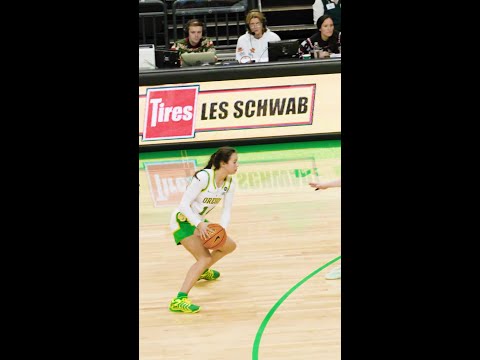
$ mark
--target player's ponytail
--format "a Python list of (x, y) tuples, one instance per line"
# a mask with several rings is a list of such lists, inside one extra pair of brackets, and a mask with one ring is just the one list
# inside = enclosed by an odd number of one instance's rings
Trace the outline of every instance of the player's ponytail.
[(236, 149), (228, 146), (223, 146), (218, 149), (214, 154), (212, 154), (206, 166), (203, 169), (196, 171), (194, 175), (198, 180), (197, 173), (205, 169), (211, 169), (212, 167), (216, 170), (220, 168), (221, 161), (222, 162), (228, 163), (232, 154), (236, 152)]
[(214, 164), (215, 157), (217, 153), (217, 152), (213, 154), (212, 154), (210, 158), (208, 163), (207, 164), (204, 169), (211, 169), (213, 164)]

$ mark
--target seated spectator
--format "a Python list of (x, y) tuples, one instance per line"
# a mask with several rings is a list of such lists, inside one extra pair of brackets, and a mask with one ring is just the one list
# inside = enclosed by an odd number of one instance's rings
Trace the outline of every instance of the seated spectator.
[(245, 21), (247, 29), (246, 33), (240, 36), (237, 42), (236, 49), (236, 60), (241, 63), (260, 62), (268, 62), (268, 42), (281, 40), (278, 35), (267, 28), (266, 18), (263, 13), (256, 9), (252, 9), (247, 15)]
[(341, 32), (341, 0), (315, 0), (312, 6), (313, 12), (313, 22), (315, 25), (319, 17), (325, 14), (331, 15), (333, 20), (334, 26), (337, 31)]
[(333, 20), (331, 16), (327, 14), (323, 14), (317, 21), (317, 26), (318, 30), (315, 34), (303, 41), (300, 45), (299, 52), (302, 54), (313, 52), (315, 43), (318, 43), (319, 50), (321, 50), (320, 57), (329, 57), (331, 53), (341, 53), (341, 33), (334, 29)]
[(203, 22), (197, 19), (190, 19), (186, 24), (184, 28), (184, 32), (186, 37), (175, 42), (171, 48), (171, 50), (177, 50), (179, 53), (179, 57), (185, 52), (189, 53), (194, 52), (212, 52), (217, 53), (213, 43), (206, 35), (206, 28)]

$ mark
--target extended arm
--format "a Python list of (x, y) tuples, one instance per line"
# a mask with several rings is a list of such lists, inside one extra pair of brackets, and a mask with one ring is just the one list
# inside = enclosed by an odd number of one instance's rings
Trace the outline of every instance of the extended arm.
[(225, 228), (227, 227), (230, 221), (231, 211), (232, 206), (233, 202), (233, 198), (236, 187), (236, 183), (233, 179), (229, 190), (225, 196), (224, 201), (223, 209), (220, 221), (220, 225), (221, 225)]
[(204, 171), (200, 171), (197, 175), (198, 179), (195, 177), (193, 177), (191, 182), (183, 195), (179, 206), (179, 210), (187, 217), (190, 223), (197, 227), (200, 222), (202, 222), (201, 218), (192, 211), (191, 206), (192, 203), (195, 199), (208, 184), (208, 174)]
[(320, 189), (327, 189), (333, 187), (341, 187), (341, 178), (322, 182), (310, 182), (309, 185), (317, 190)]

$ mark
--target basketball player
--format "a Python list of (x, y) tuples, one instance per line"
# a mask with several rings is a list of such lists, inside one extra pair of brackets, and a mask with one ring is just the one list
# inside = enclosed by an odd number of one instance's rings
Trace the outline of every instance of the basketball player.
[(240, 63), (263, 62), (269, 62), (268, 53), (268, 41), (277, 41), (281, 40), (277, 34), (269, 30), (266, 25), (266, 19), (263, 13), (256, 9), (252, 9), (246, 16), (245, 22), (247, 29), (246, 33), (239, 37), (236, 47), (236, 60)]
[[(322, 190), (327, 189), (333, 187), (341, 187), (341, 178), (323, 182), (310, 182), (309, 185), (317, 190)], [(340, 266), (336, 268), (335, 268), (328, 273), (327, 273), (325, 277), (327, 280), (331, 280), (340, 279), (341, 277), (341, 266)]]
[(234, 192), (236, 187), (236, 182), (232, 175), (238, 171), (238, 155), (234, 148), (225, 146), (218, 149), (211, 157), (205, 168), (195, 173), (182, 198), (179, 206), (172, 213), (170, 225), (176, 245), (181, 245), (193, 255), (196, 261), (190, 268), (176, 297), (171, 302), (169, 308), (173, 312), (195, 313), (200, 310), (200, 306), (192, 304), (188, 297), (188, 293), (197, 281), (201, 279), (208, 280), (215, 280), (220, 276), (219, 272), (209, 267), (226, 255), (234, 251), (237, 245), (229, 236), (223, 246), (216, 250), (210, 251), (203, 246), (202, 240), (209, 236), (210, 231), (207, 227), (206, 215), (223, 199), (223, 210), (221, 216), (220, 223), (225, 229), (229, 224)]

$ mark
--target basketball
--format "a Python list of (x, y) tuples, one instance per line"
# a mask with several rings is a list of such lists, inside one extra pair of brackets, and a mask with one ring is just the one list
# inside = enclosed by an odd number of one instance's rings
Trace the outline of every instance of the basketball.
[(225, 229), (219, 224), (213, 223), (208, 225), (208, 228), (213, 230), (213, 232), (210, 236), (210, 237), (204, 240), (203, 243), (204, 247), (208, 249), (215, 250), (221, 247), (225, 244), (227, 237), (227, 235)]

